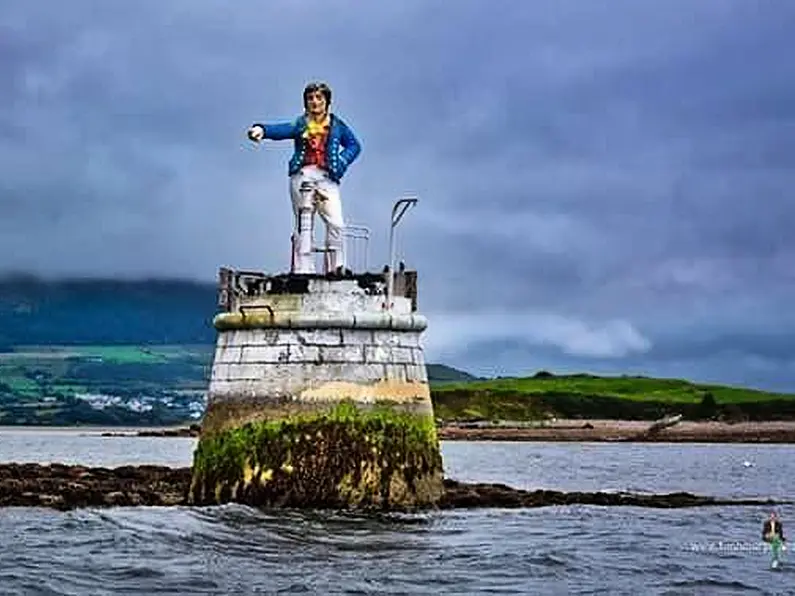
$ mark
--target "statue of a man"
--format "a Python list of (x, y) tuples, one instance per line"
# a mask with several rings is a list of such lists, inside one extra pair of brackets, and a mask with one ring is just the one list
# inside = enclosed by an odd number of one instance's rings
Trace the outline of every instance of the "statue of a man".
[[(330, 250), (330, 271), (340, 272), (345, 270), (345, 261), (343, 235), (344, 222), (340, 197), (340, 182), (345, 173), (361, 152), (361, 146), (353, 132), (339, 116), (330, 112), (332, 92), (327, 84), (315, 82), (306, 86), (303, 92), (304, 113), (292, 122), (253, 124), (248, 131), (248, 137), (253, 141), (294, 139), (294, 152), (288, 164), (288, 173), (290, 181), (290, 192), (295, 218), (295, 235), (299, 230), (299, 209), (303, 201), (301, 187), (304, 182), (313, 182), (320, 200), (315, 202), (315, 207), (326, 225), (326, 248)], [(296, 258), (297, 243), (294, 241), (294, 263)]]

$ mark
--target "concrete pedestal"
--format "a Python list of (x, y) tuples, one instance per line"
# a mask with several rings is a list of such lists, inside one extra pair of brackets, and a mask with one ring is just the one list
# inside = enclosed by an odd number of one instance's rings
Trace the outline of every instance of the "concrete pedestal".
[(214, 318), (218, 337), (201, 437), (195, 454), (191, 500), (198, 505), (234, 501), (257, 506), (399, 508), (432, 506), (442, 495), (442, 465), (420, 337), (428, 322), (416, 312), (416, 298), (405, 291), (393, 298), (391, 309), (384, 309), (383, 279), (375, 275), (336, 280), (314, 276), (260, 276), (228, 272), (222, 293), (227, 311)]

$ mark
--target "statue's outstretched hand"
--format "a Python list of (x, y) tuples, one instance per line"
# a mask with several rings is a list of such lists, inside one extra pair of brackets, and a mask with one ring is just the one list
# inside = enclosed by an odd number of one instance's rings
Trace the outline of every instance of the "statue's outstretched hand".
[(260, 125), (256, 124), (248, 128), (247, 135), (250, 140), (254, 142), (260, 142), (264, 137), (264, 128)]

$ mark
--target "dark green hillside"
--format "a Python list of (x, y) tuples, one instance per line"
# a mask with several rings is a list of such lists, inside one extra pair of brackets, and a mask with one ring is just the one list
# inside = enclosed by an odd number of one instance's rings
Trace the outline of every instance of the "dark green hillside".
[(0, 280), (0, 348), (23, 345), (201, 344), (214, 342), (215, 334), (210, 322), (216, 311), (216, 288), (214, 284), (185, 281), (155, 280), (131, 281), (96, 280), (43, 281), (32, 278), (8, 277)]
[(480, 378), (463, 371), (454, 368), (443, 364), (427, 364), (426, 367), (430, 383), (446, 383), (465, 382), (479, 380)]

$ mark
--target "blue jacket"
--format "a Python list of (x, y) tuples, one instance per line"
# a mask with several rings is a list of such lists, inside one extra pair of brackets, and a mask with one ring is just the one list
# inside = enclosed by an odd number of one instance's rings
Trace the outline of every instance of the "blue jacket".
[[(339, 182), (349, 167), (355, 160), (361, 152), (361, 145), (351, 129), (345, 123), (341, 118), (331, 114), (330, 128), (326, 146), (329, 178), (335, 182)], [(307, 116), (302, 115), (292, 122), (288, 122), (265, 124), (260, 124), (264, 130), (264, 138), (272, 140), (279, 140), (294, 139), (294, 152), (288, 164), (288, 175), (292, 175), (298, 172), (303, 165), (306, 150), (302, 134), (306, 128)]]

